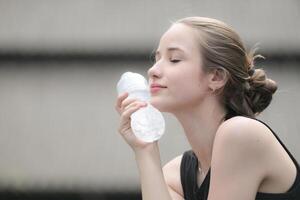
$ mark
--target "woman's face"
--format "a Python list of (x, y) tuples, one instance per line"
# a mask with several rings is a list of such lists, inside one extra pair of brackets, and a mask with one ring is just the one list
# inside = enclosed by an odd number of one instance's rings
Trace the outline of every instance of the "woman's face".
[[(204, 72), (202, 71), (201, 60), (201, 56), (197, 41), (194, 34), (193, 29), (183, 24), (173, 24), (161, 38), (155, 57), (156, 62), (148, 71), (149, 80), (151, 95), (151, 104), (162, 112), (170, 112), (170, 113), (197, 106), (201, 101), (206, 93), (208, 87)], [(162, 86), (161, 88), (151, 84), (158, 84)]]

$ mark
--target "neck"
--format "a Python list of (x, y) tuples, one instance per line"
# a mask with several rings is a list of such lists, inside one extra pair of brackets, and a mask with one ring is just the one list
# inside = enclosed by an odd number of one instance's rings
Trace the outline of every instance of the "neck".
[(223, 121), (225, 116), (225, 110), (215, 98), (209, 97), (204, 100), (201, 104), (196, 106), (192, 108), (181, 110), (174, 112), (174, 114), (183, 127), (184, 131), (193, 151), (196, 155), (200, 163), (201, 171), (207, 172), (210, 167), (211, 159), (212, 155), (212, 151), (215, 135), (218, 128)]

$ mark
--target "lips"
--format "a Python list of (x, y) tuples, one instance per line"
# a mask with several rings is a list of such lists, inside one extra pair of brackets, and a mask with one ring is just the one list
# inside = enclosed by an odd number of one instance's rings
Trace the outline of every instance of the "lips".
[(156, 83), (152, 83), (150, 86), (150, 88), (167, 88), (164, 86)]
[(150, 86), (150, 91), (153, 95), (154, 94), (160, 91), (162, 89), (167, 87), (156, 83), (152, 83)]

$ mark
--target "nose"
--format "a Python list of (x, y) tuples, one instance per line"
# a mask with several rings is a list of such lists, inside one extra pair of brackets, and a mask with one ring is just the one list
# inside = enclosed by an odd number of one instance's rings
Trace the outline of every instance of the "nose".
[(160, 78), (161, 76), (161, 70), (158, 64), (158, 62), (156, 62), (150, 69), (149, 67), (147, 74), (148, 72), (148, 75), (149, 79), (153, 78), (151, 79)]

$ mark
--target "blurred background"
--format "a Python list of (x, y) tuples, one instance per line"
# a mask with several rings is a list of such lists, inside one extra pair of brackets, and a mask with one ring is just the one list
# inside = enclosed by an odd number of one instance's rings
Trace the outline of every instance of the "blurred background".
[[(150, 57), (153, 50), (157, 47), (160, 37), (169, 27), (174, 20), (189, 16), (202, 16), (220, 19), (233, 27), (240, 35), (249, 49), (258, 42), (260, 47), (258, 52), (267, 58), (256, 63), (257, 67), (265, 69), (269, 77), (278, 82), (279, 88), (271, 104), (259, 118), (263, 120), (273, 128), (296, 158), (300, 161), (300, 148), (298, 144), (300, 140), (300, 108), (298, 104), (300, 100), (300, 2), (296, 0), (283, 1), (279, 0), (254, 0), (250, 1), (228, 0), (174, 0), (170, 1), (130, 0), (41, 0), (0, 0), (0, 199), (140, 199), (139, 179), (133, 153), (117, 132), (119, 117), (114, 108), (116, 97), (116, 84), (123, 72), (132, 71), (145, 75), (152, 63)], [(190, 148), (178, 123), (172, 116), (165, 114), (167, 132), (160, 141), (161, 158), (163, 164)]]

